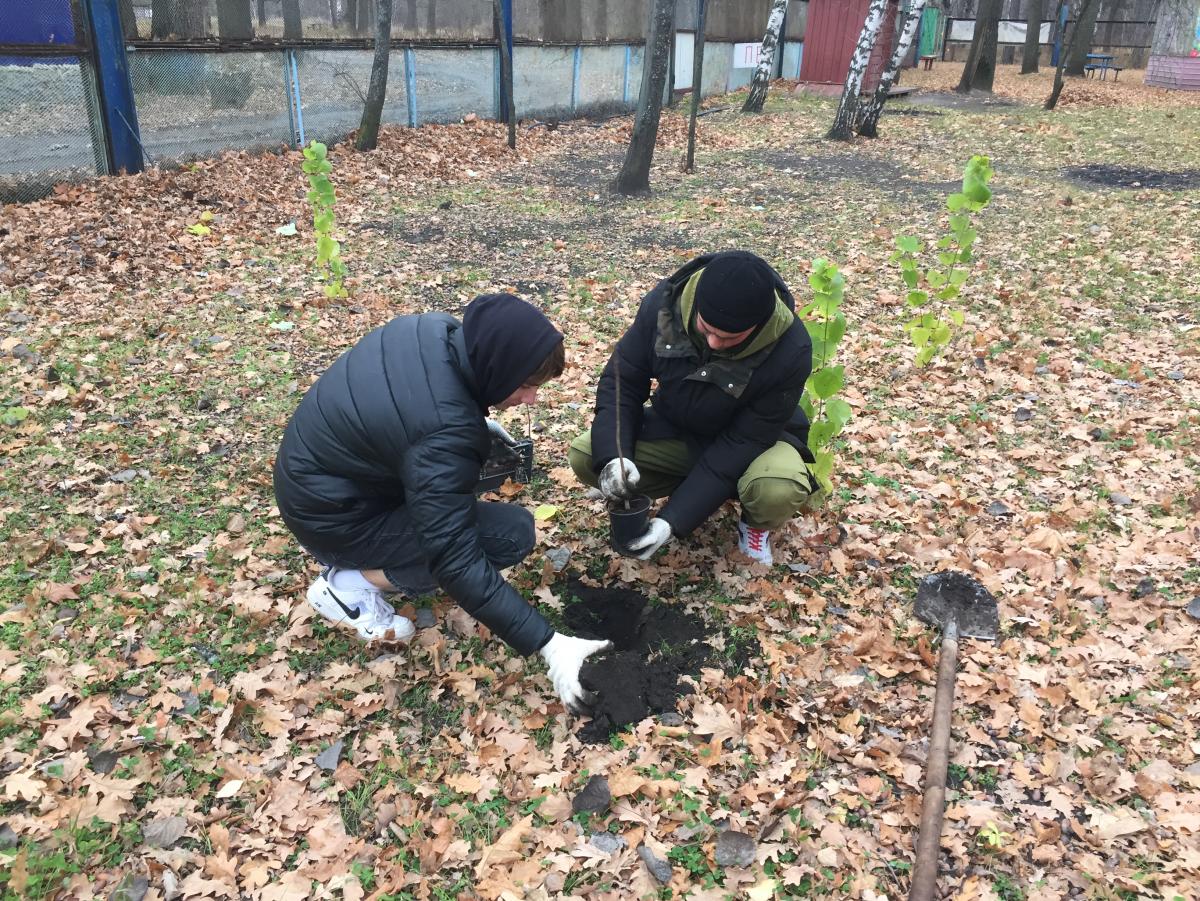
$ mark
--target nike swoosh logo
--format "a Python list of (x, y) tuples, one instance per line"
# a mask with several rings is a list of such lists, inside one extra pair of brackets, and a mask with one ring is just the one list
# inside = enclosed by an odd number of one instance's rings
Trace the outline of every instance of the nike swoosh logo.
[(330, 590), (330, 594), (338, 605), (349, 619), (354, 620), (358, 619), (360, 614), (359, 610), (355, 608), (350, 608), (341, 602), (340, 598)]

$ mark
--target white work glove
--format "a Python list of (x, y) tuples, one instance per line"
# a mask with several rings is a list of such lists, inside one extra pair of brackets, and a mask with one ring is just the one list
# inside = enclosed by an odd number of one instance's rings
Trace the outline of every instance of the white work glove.
[(648, 560), (662, 547), (670, 541), (673, 536), (672, 528), (668, 522), (659, 518), (652, 518), (649, 522), (645, 534), (628, 544), (629, 549), (635, 551), (643, 551), (635, 556), (641, 560)]
[[(632, 497), (637, 493), (636, 488), (641, 476), (633, 461), (618, 457), (607, 463), (601, 471), (599, 478), (600, 491), (607, 500), (623, 500)], [(622, 482), (621, 467), (624, 463), (624, 485)]]
[(488, 417), (485, 421), (488, 430), (491, 436), (499, 440), (509, 447), (516, 445), (519, 442), (511, 436), (499, 422)]
[(611, 649), (612, 645), (610, 641), (589, 640), (570, 636), (555, 632), (551, 639), (539, 652), (548, 667), (548, 674), (560, 699), (569, 710), (576, 710), (594, 702), (594, 697), (581, 686), (579, 679), (580, 670), (586, 658), (593, 654)]

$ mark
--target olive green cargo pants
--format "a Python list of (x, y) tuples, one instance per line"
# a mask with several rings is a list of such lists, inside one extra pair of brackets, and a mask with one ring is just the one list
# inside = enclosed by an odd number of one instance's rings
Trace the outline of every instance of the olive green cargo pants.
[[(754, 528), (777, 529), (804, 510), (817, 509), (825, 496), (799, 452), (787, 442), (779, 441), (753, 461), (737, 482), (737, 492), (747, 524)], [(685, 442), (681, 440), (636, 441), (633, 460), (641, 476), (637, 490), (654, 498), (667, 497), (679, 486), (690, 470), (690, 456)], [(592, 487), (598, 487), (598, 475), (593, 471), (590, 430), (576, 438), (570, 445), (569, 462), (578, 479)]]

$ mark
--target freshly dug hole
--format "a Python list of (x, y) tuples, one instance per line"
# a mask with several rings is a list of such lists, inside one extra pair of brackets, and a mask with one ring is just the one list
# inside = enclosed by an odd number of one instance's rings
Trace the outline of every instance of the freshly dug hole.
[(692, 689), (679, 681), (682, 675), (697, 676), (703, 667), (716, 667), (730, 673), (739, 671), (761, 650), (757, 639), (725, 639), (725, 652), (720, 652), (705, 640), (724, 631), (710, 627), (699, 617), (667, 604), (651, 604), (645, 596), (632, 590), (613, 588), (591, 588), (573, 580), (568, 583), (563, 612), (564, 622), (574, 635), (612, 640), (615, 649), (600, 659), (589, 660), (581, 669), (581, 684), (599, 697), (591, 711), (592, 720), (579, 731), (580, 739), (590, 743), (603, 742), (620, 729), (652, 715), (675, 711), (677, 699)]

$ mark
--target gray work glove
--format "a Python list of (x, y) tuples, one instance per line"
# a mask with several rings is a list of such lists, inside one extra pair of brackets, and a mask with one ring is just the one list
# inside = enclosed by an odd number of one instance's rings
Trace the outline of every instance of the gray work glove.
[(485, 421), (488, 431), (492, 437), (499, 440), (509, 447), (514, 446), (519, 442), (511, 436), (499, 422), (488, 417)]
[(629, 549), (635, 551), (643, 551), (635, 556), (640, 560), (648, 560), (662, 547), (670, 541), (673, 536), (673, 530), (668, 522), (659, 518), (652, 518), (649, 522), (645, 534), (628, 544)]
[(580, 670), (586, 658), (593, 654), (611, 649), (611, 641), (588, 640), (555, 632), (548, 643), (539, 652), (547, 665), (549, 676), (559, 697), (568, 709), (575, 711), (594, 702), (594, 697), (581, 686), (579, 679)]
[[(637, 494), (636, 488), (640, 479), (640, 473), (632, 460), (619, 457), (608, 462), (601, 471), (599, 478), (599, 487), (602, 494), (607, 500), (624, 500), (632, 497)], [(624, 464), (624, 477), (622, 481), (621, 465)]]

